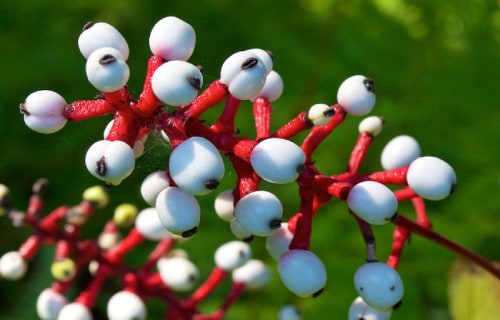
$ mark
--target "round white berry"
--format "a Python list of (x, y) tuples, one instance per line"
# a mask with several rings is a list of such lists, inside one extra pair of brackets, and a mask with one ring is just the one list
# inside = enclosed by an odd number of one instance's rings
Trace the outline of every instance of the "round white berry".
[(85, 158), (85, 162), (87, 169), (92, 175), (101, 180), (114, 185), (120, 184), (122, 180), (129, 176), (133, 171), (135, 164), (135, 157), (133, 149), (127, 144), (119, 140), (113, 141), (105, 140), (101, 140), (94, 143), (88, 150)]
[(446, 197), (456, 189), (456, 174), (452, 167), (446, 162), (436, 157), (426, 156), (424, 157), (419, 157), (410, 164), (407, 174), (407, 181), (409, 186), (420, 196), (426, 199), (433, 200), (440, 200)]
[(188, 291), (192, 289), (198, 280), (199, 276), (198, 268), (188, 259), (181, 257), (171, 257), (167, 258), (162, 258), (158, 260), (157, 266), (162, 280), (167, 286), (176, 291)]
[(241, 266), (232, 271), (232, 275), (233, 281), (239, 283), (244, 283), (246, 288), (251, 289), (258, 289), (262, 287), (268, 283), (270, 278), (270, 272), (266, 265), (260, 260), (251, 259)]
[(420, 156), (421, 151), (420, 147), (418, 143), (413, 137), (406, 135), (401, 135), (394, 138), (387, 143), (382, 151), (381, 156), (381, 162), (382, 166), (385, 170), (389, 170), (407, 166), (413, 161)]
[(221, 68), (220, 79), (221, 83), (227, 85), (230, 93), (239, 100), (249, 100), (256, 96), (263, 88), (266, 80), (267, 72), (266, 67), (257, 55), (248, 50), (246, 51), (240, 51), (235, 53), (226, 59)]
[(246, 195), (237, 202), (235, 209), (235, 218), (242, 228), (246, 230), (250, 233), (257, 236), (270, 236), (275, 230), (281, 226), (280, 218), (282, 217), (283, 209), (282, 205), (278, 198), (273, 194), (267, 191), (259, 190)]
[(246, 242), (250, 242), (253, 238), (253, 234), (252, 234), (242, 227), (234, 217), (233, 219), (230, 223), (230, 229), (233, 234), (237, 239), (242, 240)]
[(135, 226), (139, 233), (147, 239), (155, 241), (165, 238), (170, 236), (170, 234), (164, 226), (160, 220), (157, 210), (154, 208), (148, 208), (141, 210), (135, 220)]
[(168, 187), (159, 193), (156, 200), (156, 208), (160, 220), (167, 230), (174, 234), (184, 237), (188, 237), (194, 234), (197, 230), (200, 219), (200, 207), (196, 199), (192, 194), (188, 193), (177, 187)]
[(156, 198), (159, 193), (164, 189), (170, 186), (169, 179), (165, 171), (155, 171), (147, 176), (143, 181), (141, 185), (140, 192), (142, 197), (149, 205), (154, 206), (156, 202)]
[(126, 63), (122, 54), (116, 49), (109, 47), (104, 47), (96, 50), (88, 57), (86, 64), (86, 74), (89, 81), (96, 89), (105, 92), (112, 92), (120, 89), (125, 86), (129, 79), (130, 73), (129, 67)]
[(271, 52), (258, 48), (256, 48), (252, 49), (246, 50), (256, 55), (263, 63), (266, 69), (266, 74), (270, 74), (273, 68), (273, 57), (271, 53)]
[(107, 307), (107, 313), (108, 319), (113, 320), (122, 320), (126, 319), (141, 320), (146, 319), (146, 308), (144, 303), (140, 297), (134, 293), (124, 290), (116, 293), (112, 296), (108, 302)]
[(43, 290), (37, 298), (36, 307), (38, 317), (43, 320), (51, 320), (56, 319), (60, 311), (64, 306), (67, 302), (65, 296), (51, 288), (48, 288)]
[(302, 318), (300, 313), (296, 306), (292, 305), (285, 305), (280, 309), (278, 317), (279, 320), (301, 320)]
[(315, 297), (322, 293), (326, 283), (327, 277), (326, 270), (323, 263), (315, 254), (308, 250), (300, 249), (293, 249), (286, 252), (279, 257), (278, 268), (279, 274), (284, 285), (293, 293), (301, 297), (307, 297), (311, 296)]
[(169, 159), (169, 171), (171, 177), (178, 187), (187, 192), (197, 195), (206, 194), (217, 187), (224, 174), (225, 169), (223, 159), (215, 146), (208, 140), (202, 137), (191, 137), (178, 145), (172, 152)]
[(281, 95), (283, 91), (283, 82), (281, 76), (276, 72), (273, 69), (267, 76), (263, 87), (261, 91), (254, 97), (249, 100), (253, 101), (260, 97), (264, 98), (271, 102), (277, 100)]
[(241, 241), (232, 241), (222, 245), (216, 250), (215, 255), (215, 262), (218, 267), (226, 271), (231, 271), (241, 266), (247, 262), (250, 258), (251, 254), (251, 250), (249, 245), (245, 242)]
[(187, 62), (178, 60), (169, 61), (161, 65), (154, 73), (152, 77), (152, 88), (154, 93), (157, 98), (166, 104), (173, 106), (181, 106), (191, 103), (196, 97), (203, 83), (203, 77), (199, 69), (195, 66)]
[(78, 39), (78, 46), (81, 53), (87, 59), (96, 50), (105, 47), (112, 47), (119, 51), (122, 55), (125, 62), (128, 58), (129, 54), (129, 48), (127, 42), (118, 30), (110, 24), (102, 22), (90, 22), (85, 25), (83, 30)]
[(389, 320), (392, 314), (392, 310), (384, 311), (377, 310), (371, 307), (365, 303), (361, 297), (357, 297), (350, 306), (348, 316), (348, 320)]
[(289, 250), (289, 246), (293, 238), (293, 234), (288, 228), (288, 223), (281, 223), (281, 227), (274, 232), (273, 234), (266, 238), (266, 242), (265, 246), (268, 251), (275, 260), (279, 260), (279, 257), (284, 253)]
[(374, 85), (373, 80), (361, 75), (357, 75), (349, 77), (340, 86), (337, 93), (337, 100), (340, 106), (349, 114), (357, 116), (362, 116), (368, 114), (373, 109), (376, 99), (374, 92)]
[(398, 202), (393, 192), (386, 186), (380, 183), (372, 181), (365, 181), (355, 185), (350, 191), (346, 201), (349, 208), (351, 210), (362, 219), (371, 224), (376, 225), (381, 225), (389, 222), (396, 213), (398, 206)]
[(335, 113), (335, 110), (330, 106), (326, 104), (322, 103), (317, 103), (319, 104), (313, 104), (308, 111), (307, 116), (308, 120), (312, 122), (314, 125), (319, 126), (327, 124)]
[(217, 195), (214, 202), (214, 208), (217, 215), (223, 220), (227, 222), (231, 222), (234, 217), (234, 201), (233, 190), (225, 190)]
[(71, 302), (73, 303), (66, 304), (60, 311), (58, 315), (57, 320), (92, 320), (93, 318), (92, 314), (88, 307), (80, 303), (76, 302)]
[(378, 262), (370, 262), (361, 266), (356, 272), (354, 276), (354, 282), (355, 288), (360, 297), (370, 306), (375, 309), (383, 311), (388, 311), (400, 305), (403, 296), (404, 290), (402, 281), (397, 271), (391, 267), (384, 263)]
[(4, 254), (0, 259), (0, 276), (6, 279), (11, 280), (17, 280), (23, 277), (27, 271), (28, 265), (25, 259), (16, 251), (11, 251)]
[(20, 104), (19, 108), (24, 117), (25, 124), (31, 129), (37, 132), (46, 134), (53, 133), (61, 129), (66, 124), (67, 120), (64, 116), (64, 109), (67, 105), (65, 99), (56, 92), (48, 90), (42, 90), (31, 93), (24, 102)]
[(178, 60), (187, 61), (193, 53), (195, 47), (196, 37), (193, 27), (184, 21), (174, 16), (168, 16), (158, 21), (152, 28), (149, 38), (149, 44), (151, 52), (167, 61), (174, 60)]
[(358, 131), (361, 133), (368, 133), (374, 136), (377, 136), (382, 130), (384, 122), (383, 118), (376, 116), (369, 116), (371, 117), (367, 117), (361, 121), (358, 127)]
[(260, 177), (269, 182), (282, 184), (294, 181), (303, 170), (306, 157), (302, 149), (294, 143), (286, 139), (276, 138), (269, 138), (258, 143), (252, 151), (250, 157), (250, 162), (253, 168)]

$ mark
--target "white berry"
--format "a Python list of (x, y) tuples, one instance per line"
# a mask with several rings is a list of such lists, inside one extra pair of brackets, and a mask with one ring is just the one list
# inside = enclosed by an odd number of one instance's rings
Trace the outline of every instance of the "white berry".
[(220, 154), (216, 147), (208, 140), (202, 137), (192, 137), (180, 143), (172, 152), (169, 161), (169, 171), (171, 177), (178, 187), (187, 192), (197, 195), (205, 194), (215, 189), (218, 185), (224, 174), (224, 163)]
[(235, 218), (242, 228), (246, 230), (250, 233), (257, 236), (270, 236), (275, 230), (281, 226), (281, 219), (283, 212), (283, 208), (281, 203), (275, 195), (267, 191), (259, 190), (248, 194), (239, 200), (235, 208)]
[(124, 290), (116, 293), (112, 296), (108, 302), (107, 307), (107, 315), (109, 320), (142, 320), (146, 319), (146, 308), (144, 303), (140, 297), (134, 293)]
[(256, 55), (263, 63), (266, 69), (266, 74), (270, 74), (273, 68), (273, 58), (272, 54), (268, 51), (258, 48), (256, 48), (252, 49), (246, 50)]
[(266, 238), (266, 248), (270, 254), (275, 260), (279, 260), (279, 257), (284, 253), (289, 250), (289, 246), (293, 238), (293, 234), (288, 228), (288, 223), (281, 223), (281, 227), (274, 232), (273, 234)]
[(371, 307), (364, 302), (362, 298), (358, 296), (352, 303), (349, 308), (348, 317), (349, 320), (389, 320), (392, 314), (392, 310), (384, 311), (377, 310)]
[(43, 320), (52, 320), (56, 319), (60, 311), (64, 306), (67, 302), (65, 296), (51, 288), (47, 288), (42, 291), (37, 298), (36, 307), (38, 317)]
[(283, 91), (283, 81), (280, 75), (276, 72), (273, 69), (267, 76), (263, 87), (261, 91), (254, 97), (250, 100), (254, 101), (256, 99), (260, 97), (264, 98), (271, 102), (277, 100), (281, 95)]
[(152, 28), (149, 38), (149, 45), (153, 54), (159, 56), (168, 61), (177, 60), (187, 61), (193, 53), (196, 40), (196, 36), (193, 27), (184, 21), (176, 17), (168, 16), (158, 21)]
[(27, 261), (16, 251), (11, 251), (4, 254), (0, 259), (0, 276), (6, 279), (11, 280), (17, 280), (23, 277), (26, 273), (28, 266)]
[(195, 197), (189, 193), (188, 193), (177, 187), (168, 187), (159, 193), (156, 200), (156, 209), (161, 222), (171, 233), (185, 237), (189, 237), (195, 233), (199, 224), (200, 218), (200, 207)]
[(327, 124), (335, 113), (334, 109), (330, 106), (326, 104), (322, 103), (312, 105), (308, 111), (307, 116), (308, 120), (312, 122), (314, 125), (319, 126)]
[(230, 229), (232, 233), (237, 239), (242, 240), (248, 242), (252, 240), (253, 238), (253, 234), (248, 231), (241, 226), (235, 218), (233, 218), (230, 223)]
[(101, 180), (114, 185), (120, 184), (122, 180), (129, 176), (133, 171), (135, 164), (135, 157), (133, 149), (127, 144), (119, 140), (113, 141), (105, 140), (101, 140), (94, 143), (87, 151), (85, 159), (85, 163), (88, 171), (95, 177)]
[(282, 184), (294, 181), (303, 169), (306, 157), (302, 149), (294, 143), (286, 139), (276, 138), (269, 138), (258, 143), (251, 153), (250, 158), (250, 162), (253, 168), (260, 177), (269, 182)]
[(370, 262), (361, 266), (356, 272), (354, 276), (354, 283), (356, 291), (369, 306), (378, 310), (387, 311), (392, 309), (400, 304), (404, 293), (404, 289), (402, 281), (397, 271), (391, 267), (384, 263), (378, 262)]
[(231, 241), (224, 244), (217, 249), (215, 253), (215, 262), (218, 267), (226, 271), (231, 271), (241, 266), (247, 262), (250, 258), (251, 254), (251, 250), (249, 246), (246, 242), (240, 241)]
[(94, 23), (90, 22), (85, 25), (83, 30), (78, 39), (78, 46), (81, 53), (86, 59), (96, 50), (105, 47), (112, 47), (119, 51), (122, 55), (125, 61), (128, 59), (129, 53), (129, 48), (127, 42), (117, 29), (108, 23), (100, 22)]
[(139, 233), (147, 239), (157, 241), (170, 236), (170, 234), (164, 226), (160, 220), (157, 210), (154, 208), (147, 208), (142, 210), (141, 210), (135, 220), (135, 226)]
[(191, 290), (196, 283), (199, 277), (199, 272), (197, 267), (189, 260), (185, 258), (181, 257), (170, 257), (168, 258), (162, 258), (158, 261), (157, 265), (162, 281), (169, 287), (174, 290), (179, 291), (187, 291)]
[(398, 205), (398, 202), (393, 192), (386, 186), (380, 183), (372, 181), (365, 181), (355, 185), (350, 191), (346, 201), (349, 208), (351, 210), (362, 219), (371, 224), (377, 225), (381, 225), (389, 222), (396, 213)]
[(366, 118), (361, 121), (358, 127), (358, 131), (361, 133), (368, 133), (374, 136), (376, 136), (382, 131), (383, 125), (384, 123), (383, 118), (376, 116), (371, 116)]
[(368, 114), (373, 109), (376, 99), (374, 92), (374, 84), (372, 80), (362, 75), (357, 75), (349, 77), (340, 86), (337, 93), (337, 100), (340, 106), (349, 114), (357, 116), (362, 116)]
[(381, 156), (381, 161), (382, 167), (386, 170), (390, 170), (402, 167), (409, 166), (411, 162), (420, 156), (421, 150), (419, 144), (413, 137), (406, 135), (401, 135), (392, 139), (387, 143), (382, 151)]
[(269, 270), (265, 264), (261, 260), (251, 259), (241, 266), (232, 271), (232, 275), (233, 281), (239, 283), (244, 283), (246, 288), (251, 289), (258, 289), (262, 287), (268, 283), (270, 278), (270, 274)]
[(187, 62), (178, 60), (169, 61), (161, 65), (154, 73), (152, 77), (152, 88), (154, 93), (157, 98), (166, 104), (173, 106), (181, 106), (191, 103), (196, 97), (203, 83), (203, 77), (199, 69), (195, 66)]
[(25, 124), (31, 129), (37, 132), (46, 134), (53, 133), (60, 130), (66, 124), (67, 120), (63, 115), (64, 109), (67, 105), (65, 99), (56, 92), (48, 90), (42, 90), (31, 93), (24, 102), (20, 104), (19, 108), (24, 117)]
[(92, 314), (88, 307), (80, 303), (76, 302), (71, 302), (73, 303), (66, 304), (60, 311), (58, 315), (57, 320), (92, 320), (93, 318)]
[(148, 175), (143, 181), (141, 185), (140, 192), (142, 197), (149, 205), (154, 206), (156, 202), (156, 198), (159, 193), (170, 185), (169, 179), (165, 171), (156, 171)]
[(86, 64), (86, 72), (89, 82), (98, 90), (104, 92), (112, 92), (120, 89), (125, 86), (129, 79), (130, 73), (129, 67), (126, 63), (124, 58), (120, 51), (110, 47), (104, 47), (96, 50), (88, 57)]
[(279, 274), (284, 285), (293, 293), (301, 297), (318, 296), (323, 290), (326, 284), (327, 277), (326, 270), (323, 263), (315, 254), (308, 250), (298, 249), (293, 249), (282, 254), (279, 260), (278, 267)]
[(217, 215), (223, 220), (227, 222), (231, 222), (234, 217), (234, 201), (233, 190), (225, 190), (217, 195), (214, 202), (214, 208)]
[(235, 53), (226, 59), (221, 68), (220, 77), (221, 83), (227, 85), (230, 93), (239, 100), (249, 100), (256, 96), (263, 88), (266, 80), (267, 72), (266, 67), (257, 55), (248, 50), (246, 51), (240, 51)]
[(453, 192), (456, 187), (456, 174), (452, 167), (446, 162), (436, 157), (427, 156), (423, 157), (419, 157), (410, 164), (407, 174), (407, 181), (409, 186), (421, 197), (431, 200), (439, 200), (443, 199)]
[(300, 313), (296, 306), (292, 305), (284, 305), (280, 310), (278, 315), (278, 319), (281, 320), (301, 320), (302, 318)]

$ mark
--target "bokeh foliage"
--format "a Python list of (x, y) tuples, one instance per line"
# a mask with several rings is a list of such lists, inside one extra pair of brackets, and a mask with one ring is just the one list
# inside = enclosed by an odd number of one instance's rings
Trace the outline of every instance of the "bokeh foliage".
[[(364, 166), (363, 171), (380, 170), (379, 155), (384, 144), (398, 134), (412, 134), (420, 143), (424, 154), (441, 157), (454, 166), (458, 176), (458, 191), (446, 200), (429, 204), (429, 214), (436, 230), (492, 259), (500, 260), (498, 215), (500, 208), (500, 132), (498, 122), (500, 118), (500, 7), (496, 0), (471, 0), (421, 1), (387, 0), (355, 1), (339, 0), (263, 1), (201, 0), (197, 1), (24, 0), (0, 2), (0, 151), (0, 181), (12, 187), (16, 208), (23, 209), (32, 183), (39, 177), (49, 177), (48, 210), (62, 204), (76, 204), (85, 188), (98, 182), (85, 171), (83, 160), (87, 147), (102, 136), (102, 131), (109, 118), (94, 119), (79, 123), (69, 123), (60, 132), (48, 136), (32, 132), (25, 127), (17, 107), (31, 91), (48, 88), (60, 93), (69, 101), (92, 98), (97, 93), (85, 79), (83, 58), (79, 53), (76, 41), (84, 23), (90, 20), (108, 22), (117, 27), (129, 42), (131, 78), (129, 86), (136, 95), (140, 93), (149, 51), (148, 44), (149, 30), (163, 16), (174, 15), (189, 22), (197, 31), (197, 45), (191, 63), (203, 65), (205, 85), (218, 78), (220, 64), (234, 51), (256, 47), (271, 50), (275, 57), (275, 68), (285, 80), (284, 96), (274, 104), (273, 128), (277, 128), (314, 103), (335, 103), (337, 86), (351, 74), (364, 74), (375, 79), (378, 101), (372, 114), (385, 116), (386, 126), (375, 142)], [(274, 319), (281, 304), (295, 302), (302, 309), (305, 319), (343, 319), (355, 294), (352, 283), (353, 272), (363, 262), (364, 246), (354, 221), (346, 213), (345, 206), (335, 201), (320, 211), (314, 225), (312, 248), (326, 263), (329, 279), (325, 293), (317, 299), (305, 300), (293, 297), (278, 280), (274, 261), (268, 260), (275, 277), (266, 290), (248, 294), (230, 311), (229, 319)], [(425, 240), (414, 237), (404, 256), (399, 270), (407, 288), (403, 306), (392, 319), (448, 319), (446, 288), (446, 274), (456, 256)], [(48, 270), (52, 249), (47, 246), (31, 264), (27, 278), (15, 283), (0, 281), (0, 319), (35, 319), (35, 300), (40, 290), (50, 284)], [(150, 171), (164, 167), (169, 150), (154, 136), (132, 176), (111, 192), (112, 202), (108, 209), (97, 213), (84, 231), (94, 235), (118, 203), (126, 201), (145, 207), (137, 192), (140, 182)], [(225, 224), (213, 217), (213, 194), (200, 198), (204, 211), (199, 233), (185, 245), (206, 276), (212, 265), (214, 248), (231, 237)], [(350, 118), (327, 140), (314, 157), (323, 172), (333, 174), (343, 170), (357, 135), (358, 118)], [(16, 249), (29, 232), (25, 229), (15, 231), (4, 218), (0, 222), (0, 252)], [(297, 208), (296, 187), (262, 185), (279, 195), (289, 217)], [(376, 227), (380, 260), (389, 252), (392, 226)], [(243, 134), (253, 135), (250, 108), (244, 108), (237, 124)], [(150, 304), (150, 319), (160, 318), (165, 307), (155, 302)], [(254, 256), (267, 259), (261, 238), (253, 244)], [(219, 305), (223, 293), (222, 289), (203, 307), (210, 310)], [(229, 169), (222, 188), (231, 186), (235, 178)], [(130, 260), (137, 263), (145, 254), (139, 250)], [(221, 108), (216, 108), (205, 119), (212, 120)], [(403, 206), (402, 211), (411, 215), (411, 208)]]

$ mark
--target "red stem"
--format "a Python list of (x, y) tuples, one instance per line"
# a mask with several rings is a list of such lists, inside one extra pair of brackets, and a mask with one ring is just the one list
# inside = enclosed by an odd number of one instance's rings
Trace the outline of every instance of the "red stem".
[(296, 135), (301, 132), (313, 127), (313, 123), (307, 118), (307, 112), (302, 112), (294, 118), (275, 132), (272, 136), (279, 138), (288, 139)]
[(256, 130), (256, 139), (257, 141), (264, 138), (269, 137), (270, 133), (270, 122), (271, 118), (272, 106), (270, 102), (265, 98), (259, 97), (253, 103), (253, 112)]
[(226, 85), (222, 84), (218, 79), (209, 85), (209, 87), (196, 98), (189, 107), (189, 108), (186, 114), (189, 117), (197, 118), (207, 110), (223, 101), (227, 97), (229, 93)]
[(368, 133), (364, 132), (359, 134), (357, 141), (354, 147), (352, 152), (345, 172), (353, 174), (358, 172), (361, 165), (369, 149), (369, 148), (373, 141), (373, 135)]

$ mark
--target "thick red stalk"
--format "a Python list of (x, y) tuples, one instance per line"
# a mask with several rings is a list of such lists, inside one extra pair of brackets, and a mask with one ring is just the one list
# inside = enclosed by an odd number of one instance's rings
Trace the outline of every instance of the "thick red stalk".
[(358, 172), (361, 165), (362, 164), (371, 144), (372, 144), (373, 140), (373, 135), (365, 132), (359, 133), (358, 139), (352, 151), (347, 167), (345, 171), (347, 173), (354, 174)]
[(272, 107), (271, 103), (265, 98), (260, 97), (256, 99), (253, 103), (253, 112), (256, 130), (256, 139), (257, 141), (270, 136), (270, 126)]
[(228, 272), (216, 266), (213, 269), (210, 275), (206, 280), (191, 296), (191, 297), (184, 302), (188, 306), (194, 308), (211, 293), (214, 291), (217, 286), (221, 284), (224, 279), (228, 276)]
[(218, 79), (210, 84), (208, 88), (204, 91), (193, 101), (188, 110), (185, 116), (190, 117), (197, 118), (206, 111), (210, 108), (220, 103), (227, 97), (229, 93), (226, 85), (222, 84)]

